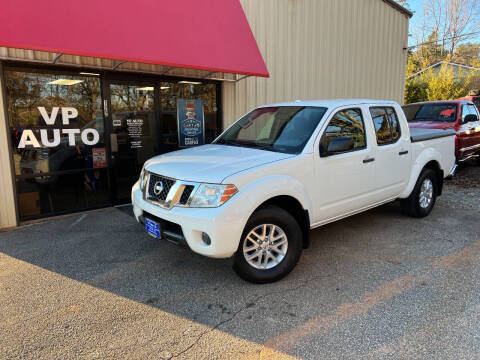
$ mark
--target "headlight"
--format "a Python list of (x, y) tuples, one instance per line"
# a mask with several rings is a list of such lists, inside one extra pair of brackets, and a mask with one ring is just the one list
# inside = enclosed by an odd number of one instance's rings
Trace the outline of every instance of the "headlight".
[(233, 185), (227, 185), (205, 184), (201, 184), (191, 200), (190, 207), (217, 207), (221, 205), (230, 199), (239, 190)]
[(143, 166), (142, 168), (139, 179), (140, 185), (140, 189), (143, 191), (145, 187), (146, 181), (146, 174), (145, 169)]

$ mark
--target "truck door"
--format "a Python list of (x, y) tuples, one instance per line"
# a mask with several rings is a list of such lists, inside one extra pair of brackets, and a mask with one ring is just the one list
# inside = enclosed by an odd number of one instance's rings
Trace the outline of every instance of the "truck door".
[(476, 107), (472, 104), (463, 104), (462, 109), (461, 123), (459, 132), (458, 136), (459, 146), (459, 154), (460, 158), (464, 158), (468, 156), (480, 152), (480, 121), (474, 122), (464, 123), (465, 117), (470, 114), (478, 115)]
[[(375, 132), (376, 150), (375, 172), (374, 179), (374, 196), (377, 202), (384, 201), (398, 196), (404, 189), (409, 176), (411, 163), (410, 142), (407, 129), (402, 129), (401, 123), (394, 107), (388, 106), (370, 106), (369, 111)], [(405, 120), (403, 123), (406, 128), (407, 124)]]
[[(327, 123), (315, 144), (314, 160), (315, 164), (315, 188), (313, 189), (315, 210), (312, 223), (320, 224), (359, 210), (371, 204), (370, 196), (373, 186), (372, 182), (374, 171), (375, 154), (370, 142), (361, 107), (352, 107), (336, 111), (327, 121)], [(341, 150), (346, 144), (350, 148)], [(336, 150), (334, 145), (338, 145)]]

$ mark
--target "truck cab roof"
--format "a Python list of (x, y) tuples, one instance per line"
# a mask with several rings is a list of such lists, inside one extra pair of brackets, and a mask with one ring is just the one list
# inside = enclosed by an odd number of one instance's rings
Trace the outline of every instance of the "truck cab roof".
[(443, 100), (427, 101), (411, 103), (403, 105), (404, 106), (420, 105), (427, 104), (470, 104), (474, 105), (472, 101), (468, 99), (456, 99), (452, 100)]
[(288, 102), (284, 102), (271, 104), (260, 106), (263, 108), (268, 107), (291, 106), (305, 106), (320, 107), (335, 108), (343, 106), (359, 105), (364, 104), (394, 105), (398, 104), (394, 101), (387, 100), (369, 99), (322, 99), (318, 100), (297, 100)]

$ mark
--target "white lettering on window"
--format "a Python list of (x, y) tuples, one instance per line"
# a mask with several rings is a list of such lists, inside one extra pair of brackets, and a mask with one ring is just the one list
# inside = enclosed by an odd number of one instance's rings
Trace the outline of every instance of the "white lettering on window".
[(18, 148), (25, 148), (26, 145), (31, 145), (34, 147), (40, 147), (40, 145), (34, 134), (32, 130), (24, 130), (22, 133)]
[[(68, 146), (76, 146), (79, 135), (83, 144), (90, 146), (97, 144), (100, 138), (99, 133), (95, 128), (89, 128), (81, 130), (77, 129), (52, 129), (53, 135), (53, 139), (50, 139), (48, 135), (48, 129), (40, 129), (40, 137), (42, 145), (46, 147), (56, 147), (60, 145), (61, 141), (61, 134), (68, 135)], [(41, 146), (32, 130), (24, 130), (22, 133), (18, 148), (21, 149), (28, 145), (35, 147), (41, 147)], [(60, 109), (60, 107), (53, 107), (50, 116), (44, 107), (37, 107), (43, 119), (47, 125), (54, 125)], [(69, 125), (70, 121), (78, 116), (78, 109), (71, 107), (61, 107), (62, 117), (62, 123), (65, 125)]]
[(80, 134), (80, 129), (63, 129), (62, 132), (63, 134), (67, 134), (68, 136), (69, 142), (69, 146), (75, 146), (75, 134)]
[[(81, 136), (82, 142), (86, 145), (94, 145), (98, 143), (99, 141), (99, 134), (97, 130), (92, 128), (88, 128), (84, 130), (83, 129)], [(88, 138), (88, 134), (92, 134), (93, 138), (90, 140)]]
[(69, 120), (77, 117), (78, 116), (78, 112), (76, 108), (70, 107), (62, 107), (62, 120), (64, 125), (69, 125)]
[(58, 115), (59, 107), (53, 107), (52, 110), (51, 115), (49, 116), (45, 108), (46, 107), (37, 107), (40, 112), (41, 115), (47, 125), (54, 125), (57, 115)]
[(42, 144), (47, 147), (55, 147), (59, 145), (60, 143), (60, 130), (58, 129), (53, 129), (53, 141), (50, 141), (48, 137), (48, 133), (47, 129), (42, 129), (40, 130), (41, 140)]

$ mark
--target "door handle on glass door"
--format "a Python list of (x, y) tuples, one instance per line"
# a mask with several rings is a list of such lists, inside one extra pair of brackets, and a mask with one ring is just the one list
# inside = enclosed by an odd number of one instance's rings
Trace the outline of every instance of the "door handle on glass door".
[(368, 159), (364, 159), (363, 162), (363, 163), (367, 163), (375, 161), (375, 158), (366, 158)]

